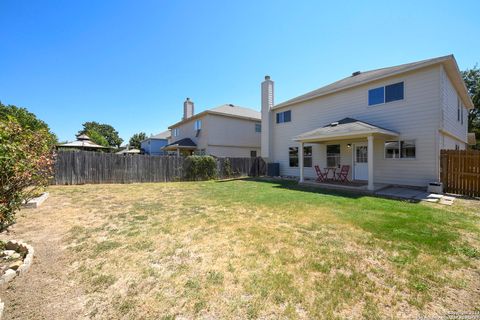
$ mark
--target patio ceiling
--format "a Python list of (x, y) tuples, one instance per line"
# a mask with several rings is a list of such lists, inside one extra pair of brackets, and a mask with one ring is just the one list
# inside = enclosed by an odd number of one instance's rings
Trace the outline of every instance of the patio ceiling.
[(306, 132), (294, 137), (293, 141), (304, 142), (322, 142), (336, 140), (363, 138), (370, 136), (384, 136), (389, 138), (398, 137), (400, 133), (351, 118), (344, 118), (344, 119), (334, 122), (322, 127)]

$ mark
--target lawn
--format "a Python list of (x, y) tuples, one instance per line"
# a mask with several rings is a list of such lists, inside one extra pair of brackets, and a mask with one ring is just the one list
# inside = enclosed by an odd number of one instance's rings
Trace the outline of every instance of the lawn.
[(51, 197), (40, 210), (23, 210), (10, 237), (21, 238), (35, 246), (37, 255), (28, 274), (15, 280), (0, 296), (6, 301), (6, 315), (12, 318), (89, 318), (100, 319), (283, 318), (303, 319), (362, 318), (375, 319), (441, 315), (451, 311), (480, 311), (480, 201), (459, 200), (452, 207), (423, 203), (411, 203), (371, 197), (336, 193), (298, 187), (294, 182), (234, 180), (187, 183), (65, 186), (50, 187)]

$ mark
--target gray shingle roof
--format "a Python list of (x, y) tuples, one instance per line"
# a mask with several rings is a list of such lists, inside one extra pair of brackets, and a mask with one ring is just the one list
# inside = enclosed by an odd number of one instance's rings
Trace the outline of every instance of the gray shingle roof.
[(172, 128), (184, 123), (191, 121), (207, 114), (213, 114), (234, 117), (239, 118), (250, 119), (261, 121), (261, 113), (258, 111), (249, 108), (237, 106), (232, 104), (225, 104), (220, 106), (200, 112), (200, 113), (196, 114), (185, 120), (180, 121), (170, 126), (169, 128)]
[(207, 112), (224, 114), (226, 115), (230, 115), (242, 117), (252, 118), (260, 120), (261, 118), (261, 113), (258, 111), (249, 108), (237, 106), (230, 104), (226, 104), (215, 108), (207, 110)]
[(318, 97), (335, 92), (360, 85), (387, 77), (439, 63), (450, 61), (453, 61), (457, 70), (456, 64), (453, 55), (439, 57), (390, 67), (361, 72), (357, 75), (353, 76), (353, 75), (340, 80), (323, 87), (278, 104), (274, 106), (274, 109), (286, 106), (294, 103), (303, 101)]
[(167, 131), (162, 132), (147, 138), (147, 139), (144, 140), (153, 139), (166, 139), (170, 138), (171, 134), (170, 130), (165, 130)]
[(301, 134), (295, 137), (294, 140), (299, 141), (303, 141), (311, 139), (331, 138), (340, 137), (346, 137), (359, 134), (366, 135), (374, 133), (380, 133), (395, 136), (399, 134), (391, 130), (387, 129), (365, 122), (356, 119), (350, 118), (345, 118), (343, 119), (329, 124), (324, 126)]
[(162, 149), (165, 149), (171, 147), (196, 147), (197, 145), (189, 138), (184, 138), (169, 144), (163, 147)]

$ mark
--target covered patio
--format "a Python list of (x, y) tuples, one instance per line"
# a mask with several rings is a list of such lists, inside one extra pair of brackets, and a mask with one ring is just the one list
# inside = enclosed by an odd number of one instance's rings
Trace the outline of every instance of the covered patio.
[[(304, 150), (305, 144), (330, 144), (343, 142), (352, 152), (351, 157), (343, 157), (342, 166), (349, 166), (348, 170), (352, 170), (349, 174), (353, 183), (347, 183), (351, 179), (345, 180), (341, 183), (335, 181), (337, 168), (326, 168), (328, 174), (329, 169), (333, 170), (333, 179), (321, 182), (332, 187), (346, 186), (358, 189), (364, 189), (370, 191), (374, 191), (386, 186), (382, 184), (375, 184), (374, 177), (375, 169), (374, 158), (374, 154), (379, 152), (383, 154), (384, 150), (379, 148), (375, 149), (375, 139), (383, 140), (398, 139), (400, 133), (352, 118), (345, 118), (316, 129), (298, 135), (293, 140), (299, 142), (300, 146), (299, 150)], [(304, 152), (298, 152), (299, 179), (301, 183), (306, 183), (305, 179)], [(321, 156), (327, 158), (327, 151)]]
[(167, 151), (171, 151), (176, 152), (177, 157), (178, 156), (185, 155), (192, 155), (195, 150), (197, 149), (197, 145), (189, 138), (184, 138), (169, 144), (163, 147), (162, 150)]

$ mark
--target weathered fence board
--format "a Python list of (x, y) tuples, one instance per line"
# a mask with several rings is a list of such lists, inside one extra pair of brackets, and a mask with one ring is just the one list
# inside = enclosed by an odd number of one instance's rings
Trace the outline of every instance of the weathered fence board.
[[(73, 152), (71, 151), (58, 152), (55, 167), (55, 173), (52, 184), (63, 185), (113, 183), (160, 182), (179, 181), (184, 179), (184, 166), (185, 158), (181, 157), (165, 156), (131, 155), (120, 155), (109, 153), (82, 151)], [(266, 169), (266, 165), (262, 158), (228, 158), (230, 162), (233, 174), (237, 176), (256, 176), (265, 175)], [(225, 158), (217, 158), (217, 169), (220, 177), (225, 177), (223, 173), (224, 171)]]
[(441, 168), (441, 180), (443, 183), (445, 192), (477, 197), (480, 197), (480, 151), (470, 150), (441, 150), (440, 162)]

